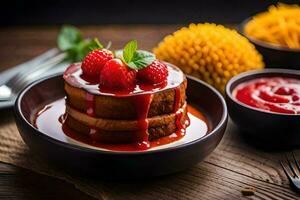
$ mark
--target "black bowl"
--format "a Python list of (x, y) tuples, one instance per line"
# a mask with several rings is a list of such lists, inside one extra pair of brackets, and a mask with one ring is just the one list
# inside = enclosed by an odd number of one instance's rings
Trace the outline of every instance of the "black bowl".
[(256, 49), (262, 54), (265, 65), (269, 68), (279, 68), (296, 69), (300, 69), (300, 49), (295, 49), (273, 45), (269, 43), (257, 40), (251, 37), (244, 32), (244, 28), (247, 23), (253, 18), (251, 17), (242, 22), (239, 27), (239, 32), (255, 45)]
[(274, 113), (254, 108), (240, 102), (235, 99), (232, 94), (235, 87), (239, 84), (256, 78), (265, 77), (272, 77), (276, 76), (300, 79), (300, 71), (296, 70), (278, 69), (266, 69), (262, 70), (257, 70), (243, 73), (232, 78), (226, 85), (226, 100), (229, 114), (234, 123), (240, 128), (241, 132), (245, 134), (246, 138), (251, 142), (262, 147), (280, 149), (287, 149), (296, 147), (300, 145), (300, 115)]
[(210, 86), (192, 77), (188, 77), (188, 85), (187, 94), (189, 102), (204, 113), (211, 124), (211, 131), (203, 137), (194, 141), (176, 146), (156, 150), (141, 152), (123, 152), (105, 151), (79, 146), (69, 143), (60, 141), (54, 138), (50, 137), (36, 129), (32, 124), (32, 117), (36, 112), (38, 107), (50, 101), (58, 99), (65, 95), (63, 88), (64, 83), (61, 74), (37, 81), (25, 88), (19, 95), (15, 104), (15, 116), (18, 129), (25, 143), (29, 146), (33, 153), (40, 155), (48, 162), (56, 165), (68, 171), (88, 175), (99, 176), (111, 178), (145, 178), (167, 174), (183, 170), (194, 165), (203, 159), (216, 148), (224, 134), (227, 122), (227, 110), (225, 101), (221, 95), (214, 89)]

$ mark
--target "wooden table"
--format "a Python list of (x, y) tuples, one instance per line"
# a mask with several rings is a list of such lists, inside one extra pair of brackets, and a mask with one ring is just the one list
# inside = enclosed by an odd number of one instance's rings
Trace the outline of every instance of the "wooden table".
[[(288, 182), (278, 162), (281, 159), (283, 152), (271, 153), (262, 151), (248, 145), (238, 133), (236, 127), (229, 123), (225, 136), (222, 142), (214, 152), (203, 162), (199, 166), (189, 169), (198, 175), (202, 181), (195, 182), (182, 180), (178, 189), (181, 196), (172, 195), (171, 190), (160, 196), (166, 199), (193, 199), (197, 198), (210, 199), (239, 199), (243, 198), (264, 199), (295, 199), (300, 198), (300, 196), (289, 188)], [(59, 193), (59, 198), (64, 199), (93, 199), (70, 184), (63, 181), (4, 163), (0, 163), (0, 199), (57, 199)], [(43, 52), (56, 45), (56, 36), (58, 32), (58, 27), (20, 27), (16, 28), (0, 28), (0, 71), (21, 63)], [(110, 40), (113, 42), (113, 48), (121, 48), (125, 42), (131, 39), (138, 39), (140, 48), (150, 50), (167, 34), (176, 30), (179, 26), (170, 25), (152, 26), (131, 25), (129, 26), (109, 26), (87, 27), (80, 27), (86, 37), (99, 37), (104, 44)], [(254, 196), (246, 197), (241, 194), (242, 189), (249, 186), (255, 187), (256, 191)], [(123, 188), (120, 194), (116, 190), (116, 197), (123, 199), (136, 197)], [(0, 112), (0, 121), (4, 118), (13, 118), (10, 110), (5, 110)], [(156, 199), (160, 197), (148, 196), (146, 199)], [(188, 177), (191, 172), (182, 172)], [(163, 178), (172, 180), (172, 176), (177, 176), (175, 175)], [(142, 198), (144, 194), (135, 194)]]

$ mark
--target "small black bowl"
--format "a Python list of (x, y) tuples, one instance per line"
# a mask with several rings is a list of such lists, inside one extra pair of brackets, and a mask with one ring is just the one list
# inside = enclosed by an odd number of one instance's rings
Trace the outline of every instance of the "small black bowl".
[(300, 115), (290, 114), (283, 114), (266, 111), (251, 107), (235, 99), (232, 94), (233, 90), (241, 83), (257, 78), (266, 77), (275, 77), (273, 76), (286, 77), (300, 79), (300, 71), (296, 70), (278, 69), (266, 69), (262, 70), (257, 70), (243, 73), (232, 78), (226, 85), (226, 100), (229, 114), (234, 123), (240, 128), (241, 132), (245, 134), (246, 138), (251, 142), (261, 147), (266, 147), (266, 149), (274, 148), (277, 149), (287, 149), (300, 146)]
[(294, 49), (286, 47), (279, 46), (273, 45), (269, 43), (257, 40), (251, 37), (244, 32), (244, 28), (248, 22), (253, 18), (251, 17), (245, 20), (240, 24), (239, 28), (239, 32), (245, 37), (252, 43), (253, 43), (258, 51), (262, 54), (265, 65), (269, 68), (279, 68), (296, 69), (300, 70), (300, 49)]
[(209, 85), (194, 78), (188, 77), (187, 97), (189, 102), (204, 113), (210, 122), (211, 130), (207, 135), (193, 141), (175, 146), (154, 150), (142, 152), (126, 152), (106, 151), (75, 145), (71, 143), (61, 141), (56, 138), (50, 137), (37, 129), (32, 125), (34, 116), (40, 106), (65, 96), (63, 86), (65, 85), (61, 73), (35, 82), (28, 86), (19, 94), (15, 104), (15, 116), (18, 129), (25, 143), (29, 146), (33, 153), (40, 155), (48, 162), (60, 167), (69, 172), (73, 172), (82, 174), (116, 179), (121, 178), (147, 178), (172, 173), (183, 170), (194, 165), (202, 160), (216, 148), (223, 136), (227, 123), (227, 110), (225, 101), (219, 93)]

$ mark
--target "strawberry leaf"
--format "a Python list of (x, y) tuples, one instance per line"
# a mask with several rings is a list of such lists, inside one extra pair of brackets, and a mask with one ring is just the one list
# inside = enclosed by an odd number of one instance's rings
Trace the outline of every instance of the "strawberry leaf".
[(100, 42), (98, 39), (99, 38), (94, 38), (93, 42), (94, 40), (94, 46), (91, 48), (95, 48), (92, 50), (97, 49), (103, 49), (104, 47)]

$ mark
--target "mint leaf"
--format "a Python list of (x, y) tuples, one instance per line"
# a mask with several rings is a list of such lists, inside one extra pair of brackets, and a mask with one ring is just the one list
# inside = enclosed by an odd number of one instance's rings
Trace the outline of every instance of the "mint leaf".
[(83, 39), (83, 38), (80, 32), (76, 27), (68, 25), (64, 25), (61, 29), (57, 38), (57, 44), (60, 50), (67, 53), (67, 58), (65, 58), (71, 62), (75, 62), (83, 60), (84, 57), (91, 51), (97, 49), (101, 49), (104, 47), (103, 46), (96, 37), (94, 40), (88, 39)]
[(103, 47), (103, 45), (97, 40), (99, 39), (89, 40), (91, 39), (86, 39), (81, 41), (72, 48), (66, 51), (68, 54), (68, 59), (74, 62), (82, 61), (87, 54), (93, 50), (98, 49), (102, 49)]
[[(129, 67), (136, 70), (139, 70), (144, 68), (151, 64), (156, 58), (155, 55), (149, 52), (140, 50), (136, 50), (130, 62), (126, 62), (128, 66)], [(124, 58), (124, 55), (123, 56)]]
[(86, 55), (91, 51), (95, 49), (97, 49), (97, 45), (94, 40), (84, 40), (82, 41), (77, 45), (76, 50), (76, 58), (75, 56), (74, 61), (79, 61), (83, 60)]
[(82, 42), (82, 36), (80, 32), (76, 27), (68, 25), (64, 26), (63, 26), (58, 36), (57, 43), (60, 50), (65, 51), (74, 48), (81, 40)]
[(123, 58), (126, 63), (130, 63), (132, 60), (132, 59), (134, 56), (137, 49), (137, 41), (135, 40), (133, 40), (129, 42), (125, 45), (123, 52)]
[(136, 40), (132, 40), (126, 44), (123, 50), (124, 51), (115, 51), (115, 55), (116, 57), (120, 57), (126, 63), (128, 67), (137, 70), (139, 70), (144, 68), (151, 64), (156, 58), (155, 59), (155, 55), (149, 52), (140, 50), (137, 50), (137, 42)]

